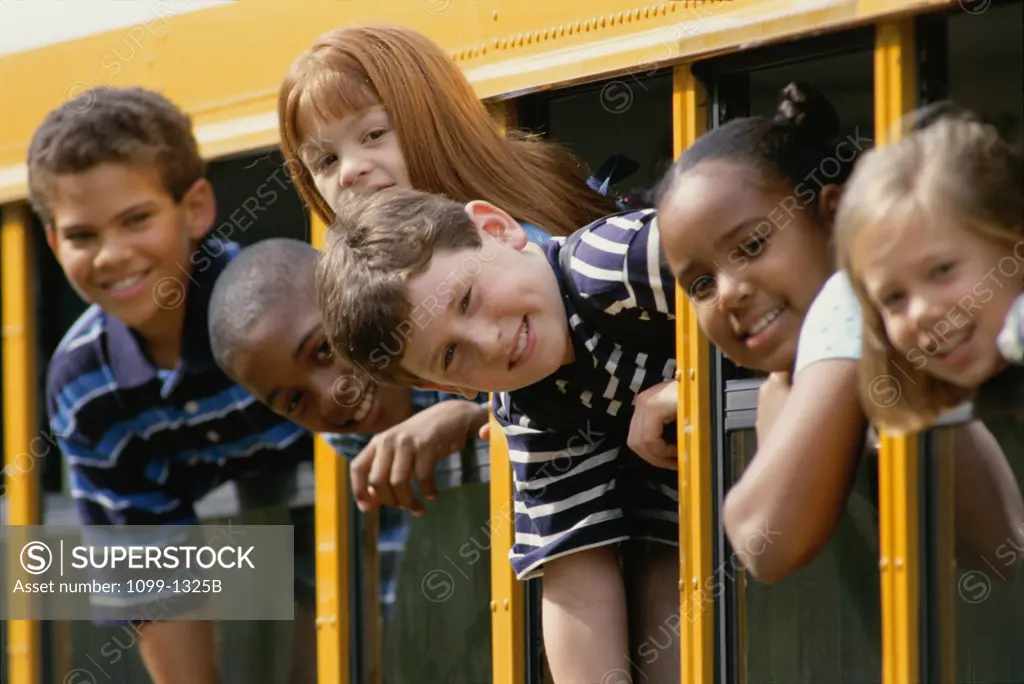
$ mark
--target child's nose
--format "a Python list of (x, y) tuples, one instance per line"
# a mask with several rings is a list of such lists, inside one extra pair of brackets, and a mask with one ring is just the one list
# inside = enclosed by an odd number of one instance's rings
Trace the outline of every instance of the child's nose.
[(496, 325), (489, 325), (487, 326), (480, 326), (474, 331), (475, 345), (486, 363), (506, 363), (508, 352), (507, 346), (502, 339), (500, 328)]
[(752, 292), (752, 288), (742, 279), (727, 273), (720, 273), (716, 278), (716, 286), (718, 290), (717, 303), (719, 307), (726, 309), (731, 309), (736, 308), (746, 301), (749, 296)]
[(909, 316), (918, 330), (919, 331), (930, 331), (943, 317), (944, 313), (941, 306), (925, 297), (919, 295), (911, 298), (909, 305)]
[(109, 237), (104, 239), (94, 260), (94, 264), (96, 268), (100, 268), (114, 266), (126, 260), (130, 254), (130, 250), (124, 239), (113, 237)]
[(368, 175), (371, 167), (366, 161), (356, 157), (347, 157), (342, 160), (340, 166), (339, 177), (340, 185), (346, 189), (358, 184), (362, 178)]

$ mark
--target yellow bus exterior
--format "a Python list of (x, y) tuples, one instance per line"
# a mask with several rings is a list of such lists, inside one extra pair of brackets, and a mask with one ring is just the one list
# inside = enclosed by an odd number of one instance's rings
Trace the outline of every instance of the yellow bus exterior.
[[(678, 155), (705, 129), (705, 97), (689, 66), (698, 59), (857, 26), (875, 27), (875, 130), (882, 132), (915, 103), (913, 16), (956, 5), (948, 0), (687, 0), (672, 2), (493, 0), (309, 0), (287, 4), (276, 0), (248, 0), (186, 12), (187, 0), (154, 3), (153, 15), (119, 28), (0, 57), (0, 205), (2, 209), (5, 486), (10, 525), (40, 523), (39, 490), (32, 477), (20, 477), (15, 455), (31, 453), (37, 407), (35, 350), (31, 223), (26, 201), (25, 151), (34, 128), (49, 109), (94, 87), (140, 85), (160, 90), (191, 113), (204, 156), (211, 159), (277, 145), (276, 89), (291, 60), (325, 30), (343, 25), (371, 22), (400, 23), (418, 29), (442, 45), (463, 69), (501, 125), (515, 126), (517, 96), (667, 66), (673, 67), (673, 152)], [(917, 681), (917, 493), (914, 440), (884, 437), (880, 458), (884, 684), (910, 684)], [(680, 467), (680, 606), (701, 606), (700, 579), (711, 571), (711, 504), (708, 346), (685, 296), (679, 292)], [(347, 473), (323, 442), (316, 446), (318, 663), (320, 682), (348, 683), (350, 660), (346, 528)], [(506, 468), (491, 467), (493, 684), (524, 684), (523, 593), (506, 560), (511, 538), (511, 477)], [(699, 607), (697, 617), (684, 625), (681, 681), (688, 684), (715, 682), (711, 614)], [(39, 625), (15, 621), (10, 626), (6, 654), (11, 684), (41, 682)], [(492, 464), (507, 463), (504, 441), (496, 428), (492, 432)], [(323, 225), (314, 229), (314, 245), (323, 242)]]

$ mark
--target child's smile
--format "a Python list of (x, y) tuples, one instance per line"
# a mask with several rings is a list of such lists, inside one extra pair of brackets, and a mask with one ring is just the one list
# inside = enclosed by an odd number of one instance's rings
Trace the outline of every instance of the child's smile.
[(427, 271), (409, 280), (409, 299), (413, 307), (411, 332), (406, 344), (402, 365), (434, 386), (449, 388), (471, 396), (477, 391), (512, 391), (533, 384), (554, 372), (573, 355), (568, 326), (556, 276), (546, 258), (537, 245), (526, 245), (525, 235), (519, 248), (495, 244), (492, 237), (484, 234), (485, 244), (481, 250), (453, 250), (435, 253)]
[(881, 315), (888, 336), (896, 350), (917, 367), (939, 378), (968, 389), (978, 387), (1002, 365), (996, 346), (996, 338), (1013, 299), (1020, 294), (1024, 264), (1014, 261), (1012, 248), (982, 239), (953, 225), (950, 221), (935, 215), (912, 217), (869, 228), (856, 239), (854, 253), (866, 291)]

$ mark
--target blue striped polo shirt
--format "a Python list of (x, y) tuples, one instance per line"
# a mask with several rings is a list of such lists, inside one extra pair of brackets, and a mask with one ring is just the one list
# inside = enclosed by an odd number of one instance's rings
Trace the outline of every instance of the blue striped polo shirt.
[(84, 524), (117, 525), (191, 524), (197, 521), (194, 503), (224, 481), (266, 466), (285, 466), (310, 457), (311, 433), (268, 409), (223, 373), (214, 360), (209, 342), (207, 319), (209, 297), (217, 277), (239, 251), (238, 245), (208, 235), (193, 255), (182, 336), (181, 359), (173, 371), (158, 370), (148, 359), (138, 334), (93, 304), (70, 327), (51, 358), (45, 390), (50, 427), (69, 466), (71, 494)]

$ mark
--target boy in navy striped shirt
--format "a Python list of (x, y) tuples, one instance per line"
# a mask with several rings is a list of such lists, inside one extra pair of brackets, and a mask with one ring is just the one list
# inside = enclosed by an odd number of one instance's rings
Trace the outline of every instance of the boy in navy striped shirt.
[[(50, 426), (69, 465), (70, 489), (84, 525), (166, 525), (168, 532), (198, 522), (194, 503), (224, 481), (265, 468), (289, 469), (311, 452), (310, 433), (269, 410), (224, 374), (213, 360), (207, 333), (207, 304), (216, 279), (239, 248), (212, 235), (217, 205), (187, 116), (160, 95), (140, 89), (97, 89), (52, 111), (34, 134), (28, 155), (29, 197), (45, 228), (46, 239), (73, 288), (90, 306), (69, 329), (51, 359), (45, 388)], [(155, 684), (212, 684), (218, 681), (213, 622), (191, 619), (203, 594), (154, 598), (120, 593), (105, 596), (93, 608), (99, 623), (124, 623), (126, 614), (139, 634), (140, 654)], [(117, 606), (114, 613), (104, 612), (100, 606)]]
[[(504, 211), (482, 200), (463, 205), (436, 195), (394, 188), (341, 202), (329, 246), (317, 272), (318, 304), (333, 348), (382, 383), (458, 392), (472, 399), (479, 391), (493, 392), (492, 409), (507, 438), (515, 485), (515, 540), (509, 557), (520, 580), (543, 575), (543, 627), (547, 655), (555, 681), (605, 681), (610, 673), (629, 672), (631, 665), (624, 588), (617, 545), (628, 540), (652, 541), (644, 560), (651, 579), (628, 583), (652, 591), (631, 604), (631, 618), (649, 624), (678, 610), (678, 499), (675, 449), (662, 439), (660, 420), (655, 426), (645, 398), (675, 392), (674, 281), (662, 259), (654, 210), (627, 211), (595, 222), (566, 239), (557, 237), (543, 247), (529, 244), (521, 227)], [(677, 676), (677, 647), (644, 664), (642, 675), (654, 681)], [(629, 446), (642, 444), (653, 463), (642, 461)]]

